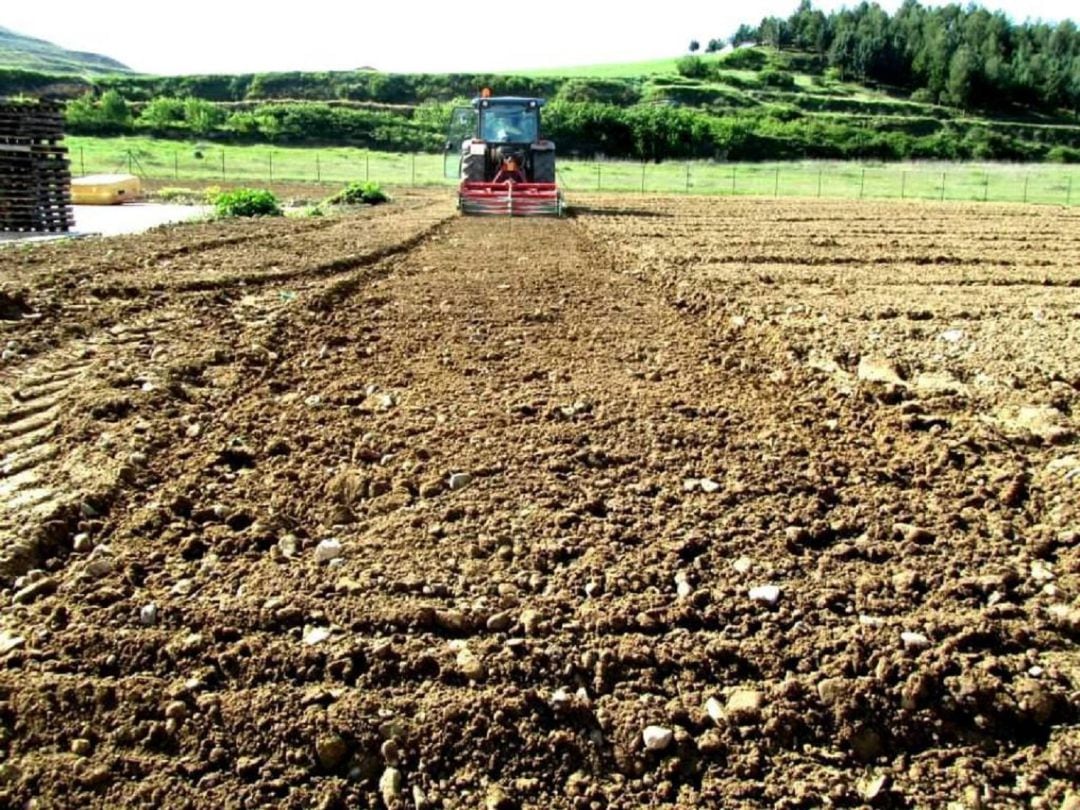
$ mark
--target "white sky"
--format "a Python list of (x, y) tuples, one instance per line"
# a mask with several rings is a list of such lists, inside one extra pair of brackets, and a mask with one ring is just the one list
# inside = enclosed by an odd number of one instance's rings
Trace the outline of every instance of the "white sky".
[[(160, 74), (257, 72), (279, 70), (346, 70), (366, 66), (395, 72), (470, 72), (565, 66), (670, 57), (684, 52), (690, 40), (728, 37), (741, 22), (755, 23), (767, 15), (789, 16), (798, 0), (767, 0), (728, 7), (720, 0), (638, 0), (630, 2), (589, 2), (585, 0), (532, 0), (493, 4), (482, 0), (318, 2), (273, 5), (209, 0), (187, 0), (183, 3), (161, 3), (145, 0), (56, 0), (41, 4), (6, 0), (0, 11), (0, 26), (72, 49), (98, 52), (117, 59), (140, 71)], [(1074, 0), (988, 0), (987, 7), (1004, 11), (1015, 20), (1040, 19), (1051, 21), (1080, 17)], [(854, 3), (822, 0), (813, 5), (824, 10)], [(901, 0), (885, 0), (881, 4), (892, 12)]]

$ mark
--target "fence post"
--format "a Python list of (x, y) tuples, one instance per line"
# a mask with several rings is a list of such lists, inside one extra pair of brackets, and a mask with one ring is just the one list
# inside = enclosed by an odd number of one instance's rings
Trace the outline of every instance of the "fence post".
[(269, 181), (273, 183), (273, 159), (272, 150), (268, 152)]
[(411, 184), (414, 188), (416, 185), (416, 154), (412, 152), (411, 157)]
[(225, 181), (225, 176), (226, 172), (225, 167), (225, 150), (226, 149), (222, 148), (221, 153), (221, 175), (222, 181)]
[(646, 161), (642, 160), (641, 183), (641, 194), (643, 195), (645, 192), (645, 183)]
[(365, 181), (370, 181), (370, 154), (365, 152)]
[(1071, 204), (1072, 175), (1067, 177), (1067, 183), (1066, 204), (1067, 206)]
[(80, 159), (80, 172), (84, 177), (86, 173), (85, 170), (84, 149), (83, 145), (79, 147)]
[(317, 182), (321, 182), (321, 173), (320, 156), (317, 151), (315, 156), (316, 160), (316, 178)]
[(780, 170), (778, 166), (774, 169), (774, 198), (778, 197), (779, 175)]
[(1023, 202), (1026, 204), (1028, 201), (1028, 189), (1029, 175), (1025, 174), (1024, 183), (1023, 198)]
[(861, 171), (860, 188), (859, 195), (859, 199), (863, 199), (864, 193), (866, 170), (865, 165)]
[(946, 179), (946, 172), (942, 172), (942, 180), (940, 201), (944, 201), (945, 197)]
[(687, 162), (686, 167), (686, 172), (685, 193), (688, 194), (690, 193), (691, 179), (691, 169), (690, 164), (691, 163)]
[(731, 190), (732, 197), (736, 194), (736, 166), (732, 165)]
[(178, 160), (178, 151), (174, 150), (174, 180), (178, 181), (179, 177)]
[(987, 202), (988, 197), (989, 173), (984, 171), (984, 185), (983, 202)]
[(597, 188), (597, 192), (601, 191), (601, 180), (602, 170), (601, 166), (598, 162), (596, 166)]
[(905, 199), (906, 185), (906, 176), (907, 172), (902, 170), (901, 195), (901, 200)]
[(817, 196), (819, 199), (822, 195), (822, 178), (823, 168), (819, 165), (817, 188)]

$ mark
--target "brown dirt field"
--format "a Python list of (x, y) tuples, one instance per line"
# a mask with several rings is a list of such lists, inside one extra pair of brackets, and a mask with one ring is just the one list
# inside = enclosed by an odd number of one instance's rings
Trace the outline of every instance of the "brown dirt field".
[(1054, 208), (582, 196), (570, 220), (458, 219), (445, 192), (429, 192), (353, 217), (178, 226), (147, 235), (0, 251), (0, 574), (0, 805), (14, 807), (566, 808), (701, 807), (1080, 807), (1080, 451), (1080, 212)]

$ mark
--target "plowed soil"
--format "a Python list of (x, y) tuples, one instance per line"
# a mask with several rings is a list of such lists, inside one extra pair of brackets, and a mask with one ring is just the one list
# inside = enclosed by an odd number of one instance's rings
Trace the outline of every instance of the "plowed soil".
[(1080, 403), (1080, 212), (1054, 208), (605, 197), (575, 199), (576, 216), (563, 220), (462, 220), (441, 191), (359, 214), (315, 220), (176, 226), (149, 235), (0, 251), (0, 457), (0, 805), (12, 807), (568, 808), (699, 807), (1080, 807), (1080, 456), (1075, 443)]

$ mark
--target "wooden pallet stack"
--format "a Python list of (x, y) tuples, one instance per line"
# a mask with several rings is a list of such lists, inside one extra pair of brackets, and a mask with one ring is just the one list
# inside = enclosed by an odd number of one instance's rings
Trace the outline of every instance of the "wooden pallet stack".
[(39, 232), (48, 233), (67, 232), (74, 224), (71, 202), (71, 177), (67, 149), (61, 143), (63, 136), (63, 107), (57, 103), (38, 101), (14, 101), (0, 99), (0, 232)]

